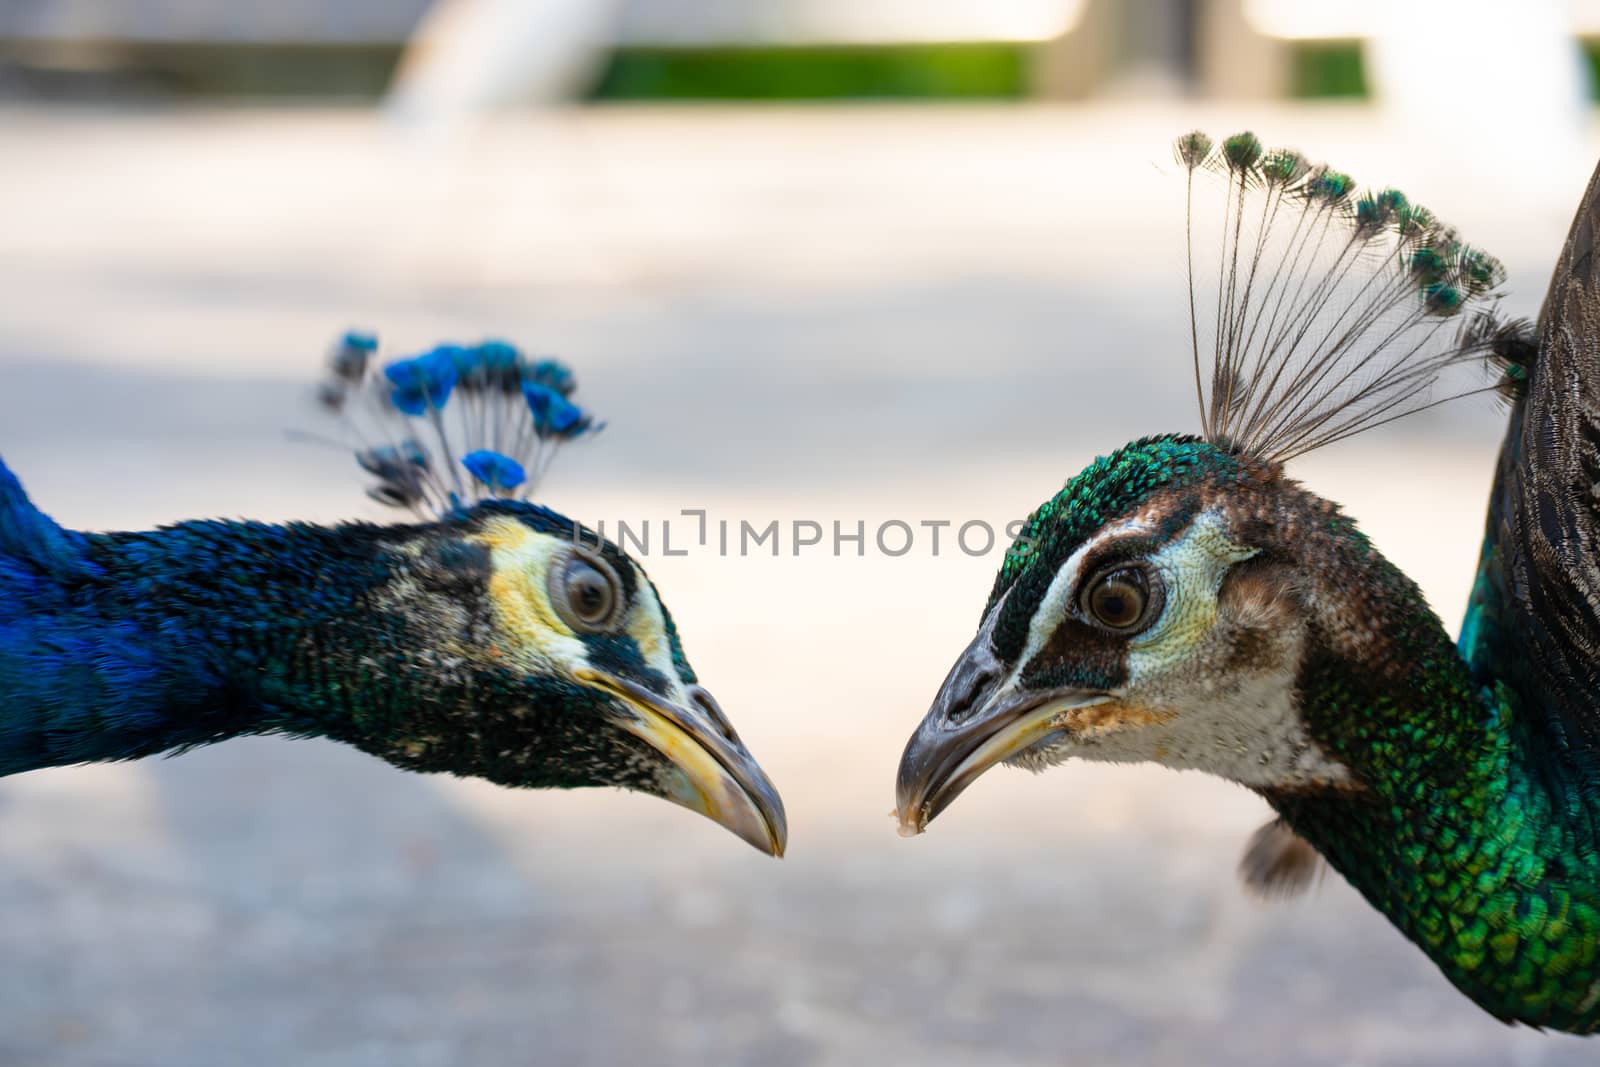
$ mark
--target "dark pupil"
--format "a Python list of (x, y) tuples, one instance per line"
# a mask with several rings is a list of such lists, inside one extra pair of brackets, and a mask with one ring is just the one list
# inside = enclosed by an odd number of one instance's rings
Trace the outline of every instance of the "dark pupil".
[(588, 621), (597, 621), (608, 613), (610, 605), (610, 591), (604, 577), (592, 568), (580, 566), (569, 579), (569, 596), (574, 609), (580, 617)]
[(1133, 625), (1142, 613), (1143, 595), (1136, 583), (1126, 575), (1113, 575), (1104, 580), (1096, 590), (1092, 602), (1094, 613), (1106, 625), (1119, 628)]

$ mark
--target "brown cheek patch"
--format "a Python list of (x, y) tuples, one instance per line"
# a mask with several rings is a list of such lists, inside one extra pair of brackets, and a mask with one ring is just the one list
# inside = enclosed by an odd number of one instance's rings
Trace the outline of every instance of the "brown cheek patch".
[(1280, 568), (1265, 562), (1246, 561), (1233, 567), (1226, 576), (1218, 593), (1218, 610), (1241, 626), (1252, 628), (1272, 628), (1280, 625), (1293, 613), (1295, 599), (1292, 583)]
[(1267, 563), (1250, 561), (1236, 566), (1226, 576), (1218, 593), (1218, 620), (1228, 626), (1225, 658), (1214, 668), (1224, 674), (1270, 670), (1279, 664), (1284, 636), (1297, 626), (1296, 592), (1284, 569)]

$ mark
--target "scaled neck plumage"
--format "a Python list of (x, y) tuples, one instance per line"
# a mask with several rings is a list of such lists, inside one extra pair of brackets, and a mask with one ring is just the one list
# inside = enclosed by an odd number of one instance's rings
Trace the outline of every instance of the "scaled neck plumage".
[(1544, 723), (1510, 672), (1500, 673), (1482, 652), (1482, 609), (1476, 597), (1464, 636), (1473, 639), (1475, 662), (1463, 658), (1413, 584), (1362, 540), (1352, 542), (1336, 566), (1348, 588), (1381, 590), (1382, 604), (1360, 604), (1311, 650), (1300, 670), (1301, 715), (1334, 757), (1347, 762), (1364, 787), (1361, 792), (1262, 790), (1286, 821), (1438, 964), (1447, 976), (1485, 1009), (1504, 1018), (1578, 1031), (1592, 1026), (1600, 997), (1600, 862), (1595, 829), (1600, 810), (1574, 802), (1569, 777), (1550, 756)]

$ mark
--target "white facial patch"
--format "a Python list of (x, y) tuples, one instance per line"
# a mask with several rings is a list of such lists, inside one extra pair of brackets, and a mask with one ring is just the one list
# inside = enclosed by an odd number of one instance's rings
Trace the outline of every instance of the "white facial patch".
[(1043, 598), (1030, 619), (1028, 637), (1022, 653), (1018, 656), (1008, 681), (1010, 686), (1016, 687), (1023, 668), (1042, 651), (1062, 621), (1071, 611), (1074, 600), (1078, 593), (1084, 559), (1105, 542), (1138, 533), (1147, 533), (1151, 527), (1145, 516), (1139, 515), (1103, 530), (1073, 552), (1057, 571)]
[[(1147, 559), (1160, 575), (1167, 594), (1161, 616), (1151, 628), (1130, 640), (1127, 655), (1128, 682), (1114, 694), (1115, 700), (1099, 708), (1060, 743), (1034, 755), (1040, 766), (1071, 756), (1118, 762), (1156, 762), (1172, 768), (1204, 771), (1253, 787), (1299, 788), (1347, 784), (1353, 779), (1347, 769), (1327, 755), (1306, 732), (1296, 708), (1295, 686), (1305, 634), (1299, 623), (1230, 618), (1219, 609), (1219, 594), (1229, 569), (1257, 554), (1255, 549), (1232, 541), (1220, 510), (1201, 513), (1183, 534)], [(1241, 641), (1250, 642), (1251, 655), (1240, 655)], [(1076, 594), (1077, 575), (1062, 600)]]
[(1192, 655), (1216, 622), (1218, 593), (1229, 568), (1254, 556), (1258, 550), (1231, 542), (1222, 517), (1214, 508), (1199, 515), (1181, 537), (1148, 558), (1163, 580), (1168, 596), (1162, 615), (1151, 628), (1131, 639), (1128, 660), (1130, 687)]

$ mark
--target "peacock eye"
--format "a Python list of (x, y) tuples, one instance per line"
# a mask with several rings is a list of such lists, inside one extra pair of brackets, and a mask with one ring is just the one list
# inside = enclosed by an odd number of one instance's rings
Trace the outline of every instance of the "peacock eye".
[(1158, 613), (1161, 591), (1159, 579), (1143, 566), (1120, 565), (1104, 571), (1090, 582), (1083, 597), (1083, 607), (1090, 618), (1107, 629), (1120, 633), (1131, 633), (1146, 628)]
[(604, 632), (614, 629), (620, 620), (622, 597), (620, 583), (614, 571), (604, 560), (585, 554), (574, 554), (556, 571), (551, 591), (551, 599), (558, 613), (575, 630), (587, 632)]

